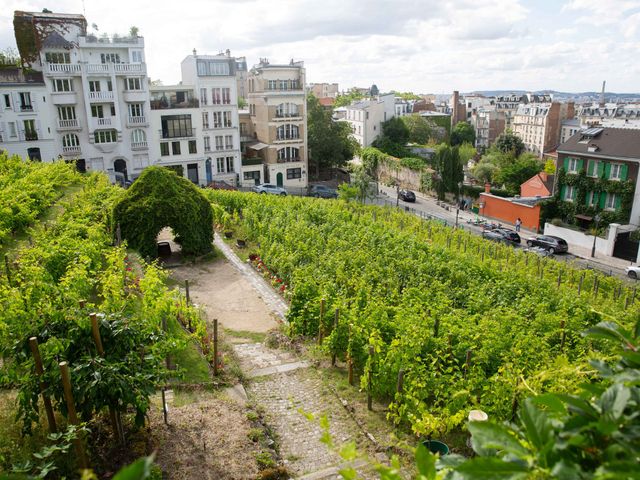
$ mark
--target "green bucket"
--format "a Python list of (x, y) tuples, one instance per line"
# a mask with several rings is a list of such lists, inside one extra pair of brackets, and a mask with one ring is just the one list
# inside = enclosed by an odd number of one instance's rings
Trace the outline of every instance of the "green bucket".
[(448, 455), (450, 451), (448, 445), (440, 441), (436, 440), (426, 440), (421, 443), (431, 452), (435, 454), (437, 453), (441, 456)]

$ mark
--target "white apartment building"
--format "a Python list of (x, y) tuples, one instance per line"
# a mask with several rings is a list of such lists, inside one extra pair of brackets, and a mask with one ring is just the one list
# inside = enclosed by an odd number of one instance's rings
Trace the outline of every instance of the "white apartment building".
[(370, 100), (357, 101), (346, 107), (345, 116), (339, 121), (345, 121), (350, 124), (353, 138), (363, 147), (367, 147), (371, 145), (380, 134), (382, 129), (382, 123), (395, 116), (395, 98), (393, 94), (386, 94)]
[(573, 118), (571, 119), (563, 120), (561, 123), (560, 142), (558, 143), (562, 144), (566, 142), (569, 138), (583, 129), (580, 126), (580, 122), (578, 118)]
[[(98, 36), (87, 34), (85, 18), (80, 15), (15, 12), (15, 22), (30, 30), (37, 42), (17, 43), (22, 57), (33, 69), (42, 74), (44, 86), (33, 87), (30, 112), (27, 98), (11, 84), (1, 85), (5, 111), (2, 122), (7, 124), (7, 134), (0, 147), (12, 153), (37, 155), (37, 149), (42, 160), (61, 158), (75, 162), (81, 171), (101, 170), (107, 172), (112, 181), (122, 183), (136, 177), (149, 163), (149, 97), (143, 38), (138, 36)], [(15, 92), (20, 101), (20, 118), (11, 120), (6, 108), (6, 94), (11, 98)], [(18, 125), (18, 136), (13, 138), (12, 122)], [(33, 50), (33, 44), (42, 46), (39, 50)], [(28, 114), (36, 114), (37, 118), (30, 118)]]
[(242, 172), (241, 183), (245, 186), (251, 186), (257, 183), (271, 183), (286, 188), (305, 190), (308, 184), (308, 164), (306, 98), (305, 80), (306, 74), (304, 63), (292, 61), (288, 64), (270, 64), (267, 59), (261, 59), (260, 63), (251, 69), (248, 76), (248, 100), (250, 124), (245, 131), (253, 133), (253, 141), (246, 144), (246, 155), (242, 162)]
[(395, 116), (399, 117), (409, 115), (413, 113), (413, 106), (416, 100), (406, 100), (399, 97), (395, 97)]
[(589, 128), (595, 126), (599, 126), (613, 128), (629, 128), (636, 129), (640, 128), (640, 104), (632, 104), (606, 103), (583, 106), (578, 109), (577, 117), (582, 128)]
[(505, 129), (505, 113), (501, 111), (496, 111), (494, 105), (486, 109), (483, 107), (478, 108), (471, 116), (469, 123), (473, 126), (476, 133), (475, 147), (479, 148), (488, 148), (494, 143), (497, 138)]
[(543, 154), (555, 150), (559, 144), (561, 125), (561, 121), (574, 117), (574, 103), (567, 103), (552, 102), (550, 103), (537, 103), (521, 104), (518, 108), (512, 122), (512, 128), (515, 134), (519, 136), (523, 141), (527, 150), (537, 155), (542, 158)]

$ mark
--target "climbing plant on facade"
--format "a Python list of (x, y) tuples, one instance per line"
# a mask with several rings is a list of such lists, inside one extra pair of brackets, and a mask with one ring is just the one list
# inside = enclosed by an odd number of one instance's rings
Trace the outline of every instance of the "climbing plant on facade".
[(123, 241), (127, 240), (129, 246), (137, 250), (145, 257), (155, 257), (157, 253), (156, 246), (157, 235), (163, 227), (171, 227), (175, 235), (176, 242), (180, 244), (184, 255), (202, 255), (210, 252), (213, 238), (213, 216), (210, 204), (197, 187), (187, 180), (178, 176), (168, 169), (160, 167), (150, 167), (145, 170), (114, 208), (113, 221), (114, 232), (119, 224)]

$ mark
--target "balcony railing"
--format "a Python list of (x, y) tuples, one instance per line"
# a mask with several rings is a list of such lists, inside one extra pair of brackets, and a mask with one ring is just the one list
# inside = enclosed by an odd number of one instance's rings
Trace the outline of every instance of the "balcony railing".
[(58, 128), (61, 129), (75, 129), (79, 128), (79, 121), (76, 119), (67, 119), (69, 120), (58, 119)]
[(142, 125), (147, 123), (146, 116), (129, 116), (128, 119), (128, 124), (133, 125)]
[(277, 159), (277, 163), (284, 163), (299, 162), (301, 158), (297, 157), (290, 157), (288, 158), (279, 158)]
[(66, 74), (74, 73), (79, 74), (82, 70), (82, 64), (66, 64), (50, 63), (46, 63), (46, 72), (49, 74), (61, 73)]
[(199, 100), (192, 98), (186, 99), (182, 102), (178, 102), (174, 97), (173, 99), (167, 98), (152, 98), (150, 102), (152, 110), (167, 109), (194, 108), (199, 108)]
[(129, 74), (146, 74), (146, 63), (122, 63), (74, 64), (66, 64), (46, 63), (44, 71), (48, 74), (70, 74), (81, 75), (82, 73), (89, 74), (109, 75), (112, 74), (124, 75)]
[(196, 129), (194, 128), (188, 128), (182, 130), (170, 132), (167, 130), (159, 130), (161, 137), (165, 139), (174, 138), (185, 138), (194, 137)]
[(87, 64), (85, 68), (86, 73), (93, 74), (110, 74), (111, 64)]
[(87, 35), (85, 36), (79, 36), (79, 42), (80, 46), (84, 46), (98, 44), (104, 44), (121, 45), (125, 46), (130, 45), (142, 45), (144, 41), (143, 37), (136, 36), (130, 37), (126, 37), (114, 36), (110, 37), (106, 36)]
[(62, 150), (64, 155), (79, 154), (81, 153), (81, 147), (79, 146), (63, 146)]
[(143, 141), (139, 142), (132, 142), (131, 145), (132, 150), (143, 150), (148, 149), (148, 142), (146, 141)]
[(20, 111), (23, 112), (33, 112), (34, 109), (32, 104), (23, 104), (21, 105), (20, 106)]
[(112, 119), (110, 118), (97, 118), (97, 125), (100, 126), (111, 126), (112, 124)]
[(276, 139), (277, 141), (292, 140), (300, 140), (300, 136), (298, 135), (286, 135), (282, 136), (277, 136)]
[(99, 91), (97, 92), (89, 92), (89, 100), (92, 101), (107, 101), (112, 100), (114, 99), (114, 95), (112, 91)]
[(276, 112), (275, 118), (281, 119), (288, 118), (296, 118), (301, 117), (301, 114), (299, 112), (293, 113), (282, 113)]

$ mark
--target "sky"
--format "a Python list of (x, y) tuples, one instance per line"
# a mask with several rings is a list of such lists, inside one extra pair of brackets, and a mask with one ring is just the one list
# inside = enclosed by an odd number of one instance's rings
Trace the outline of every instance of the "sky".
[(640, 92), (640, 0), (183, 0), (176, 2), (140, 0), (62, 0), (38, 2), (4, 0), (0, 15), (0, 50), (15, 46), (12, 18), (14, 10), (40, 11), (44, 8), (61, 13), (84, 13), (89, 25), (97, 24), (99, 34), (126, 34), (134, 24), (144, 38), (148, 75), (169, 85), (180, 81), (180, 62), (195, 48), (199, 54), (216, 54), (230, 48), (232, 56), (246, 56), (249, 67), (266, 57), (272, 63), (287, 63), (292, 59), (305, 61), (308, 83), (337, 82), (340, 88), (378, 86), (381, 91), (411, 91), (415, 93), (448, 93), (455, 89), (464, 92), (479, 90), (537, 90), (548, 89), (573, 92), (600, 91), (603, 79), (607, 81), (607, 91), (621, 93)]

